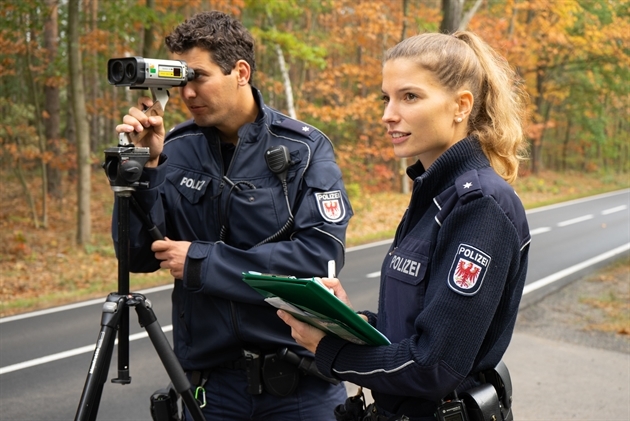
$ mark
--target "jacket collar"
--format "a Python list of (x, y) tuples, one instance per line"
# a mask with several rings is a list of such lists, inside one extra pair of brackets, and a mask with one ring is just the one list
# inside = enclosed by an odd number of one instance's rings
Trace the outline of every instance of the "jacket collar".
[(407, 168), (407, 174), (416, 184), (430, 190), (438, 189), (438, 191), (433, 192), (432, 197), (440, 193), (442, 189), (453, 184), (458, 176), (470, 170), (487, 167), (490, 165), (488, 159), (485, 155), (477, 138), (470, 135), (456, 143), (441, 155), (428, 169), (424, 169), (423, 165), (419, 160), (411, 166)]

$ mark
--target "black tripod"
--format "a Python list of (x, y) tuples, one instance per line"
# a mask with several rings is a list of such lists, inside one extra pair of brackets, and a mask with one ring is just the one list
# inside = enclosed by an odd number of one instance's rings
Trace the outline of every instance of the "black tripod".
[[(118, 331), (118, 378), (112, 379), (112, 383), (128, 384), (132, 381), (129, 372), (129, 307), (135, 307), (141, 327), (145, 328), (152, 343), (165, 368), (176, 391), (181, 397), (195, 421), (206, 421), (194, 396), (192, 388), (167, 339), (160, 326), (148, 300), (141, 294), (129, 292), (129, 243), (130, 203), (137, 204), (131, 195), (138, 183), (142, 169), (150, 157), (148, 148), (140, 148), (123, 141), (122, 136), (118, 147), (105, 150), (106, 160), (103, 166), (118, 200), (118, 292), (109, 294), (103, 306), (101, 327), (79, 405), (74, 421), (96, 420), (98, 409), (109, 368), (115, 342), (116, 331)], [(154, 239), (163, 239), (161, 234), (154, 226), (150, 231)], [(142, 212), (138, 212), (142, 218), (149, 218)]]

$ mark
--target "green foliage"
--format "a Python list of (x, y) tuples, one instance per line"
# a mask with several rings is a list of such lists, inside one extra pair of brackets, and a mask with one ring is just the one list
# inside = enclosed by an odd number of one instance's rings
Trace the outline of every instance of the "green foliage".
[(358, 183), (350, 183), (345, 185), (346, 191), (351, 202), (360, 198), (362, 193), (361, 185)]

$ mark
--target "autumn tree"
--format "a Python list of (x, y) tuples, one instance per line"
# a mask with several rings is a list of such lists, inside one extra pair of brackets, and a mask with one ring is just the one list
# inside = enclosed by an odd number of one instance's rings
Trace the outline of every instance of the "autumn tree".
[[(106, 74), (107, 60), (114, 57), (137, 56), (168, 58), (163, 39), (175, 26), (198, 11), (215, 8), (239, 17), (255, 36), (257, 69), (253, 82), (271, 106), (314, 125), (330, 137), (347, 185), (354, 191), (397, 189), (406, 182), (405, 163), (395, 157), (382, 125), (381, 62), (384, 52), (405, 37), (424, 32), (451, 32), (464, 28), (475, 32), (505, 56), (524, 81), (531, 98), (531, 121), (527, 129), (531, 157), (523, 170), (535, 172), (543, 169), (626, 172), (630, 169), (628, 103), (630, 16), (626, 1), (538, 0), (288, 0), (141, 0), (111, 1), (5, 0), (0, 7), (0, 153), (3, 171), (20, 184), (35, 225), (45, 226), (47, 202), (67, 185), (79, 184), (82, 200), (90, 195), (88, 169), (102, 159), (102, 151), (116, 142), (115, 126), (143, 92), (108, 85)], [(191, 117), (174, 89), (164, 117), (167, 129)], [(79, 201), (80, 215), (89, 216), (89, 204)], [(76, 235), (85, 239), (85, 224)]]
[(77, 243), (81, 245), (89, 244), (91, 232), (90, 198), (91, 188), (91, 172), (89, 130), (84, 89), (82, 55), (79, 46), (80, 27), (79, 14), (80, 0), (70, 0), (68, 4), (68, 24), (67, 28), (68, 34), (69, 85), (72, 95), (71, 103), (74, 116), (74, 122), (76, 130), (78, 179), (77, 184)]
[[(573, 155), (584, 162), (584, 158), (593, 165), (602, 158), (595, 155), (585, 145), (597, 146), (614, 140), (603, 135), (604, 131), (591, 123), (607, 121), (602, 103), (621, 111), (624, 107), (624, 77), (628, 80), (629, 51), (622, 45), (628, 45), (630, 30), (627, 11), (620, 2), (613, 2), (592, 4), (569, 0), (559, 2), (542, 0), (538, 1), (513, 1), (506, 4), (514, 18), (509, 27), (504, 27), (506, 22), (492, 30), (506, 31), (509, 37), (500, 42), (500, 35), (496, 33), (497, 44), (502, 46), (509, 60), (527, 81), (527, 88), (532, 98), (533, 120), (528, 132), (531, 143), (530, 169), (535, 173), (544, 167), (545, 158), (544, 147), (546, 143), (564, 143), (565, 153), (570, 149), (574, 151)], [(558, 160), (556, 150), (552, 145), (547, 161), (551, 165)], [(579, 146), (580, 141), (571, 141), (576, 134), (586, 144)], [(555, 128), (571, 131), (563, 134)], [(505, 8), (498, 13), (506, 15)]]
[[(58, 6), (56, 0), (46, 0), (44, 18), (44, 47), (46, 54), (46, 79), (44, 85), (44, 113), (43, 117), (45, 129), (45, 135), (47, 148), (50, 152), (52, 157), (59, 157), (61, 153), (61, 118), (60, 87), (62, 81), (58, 74), (57, 64), (59, 43), (58, 38)], [(55, 159), (51, 159), (46, 167), (48, 172), (46, 179), (48, 184), (47, 191), (56, 198), (60, 198), (64, 192), (62, 186), (63, 180), (62, 176), (63, 166)]]
[[(0, 105), (3, 117), (0, 126), (0, 135), (3, 165), (12, 170), (20, 182), (31, 212), (31, 219), (36, 227), (46, 227), (48, 222), (47, 165), (50, 158), (47, 152), (44, 122), (46, 114), (43, 107), (43, 91), (45, 78), (41, 76), (46, 67), (46, 58), (40, 46), (44, 16), (39, 13), (34, 13), (32, 7), (45, 9), (45, 5), (37, 1), (30, 3), (9, 1), (1, 11), (3, 16), (0, 47), (2, 53), (0, 69), (2, 98)], [(40, 192), (39, 196), (33, 195), (36, 191)]]

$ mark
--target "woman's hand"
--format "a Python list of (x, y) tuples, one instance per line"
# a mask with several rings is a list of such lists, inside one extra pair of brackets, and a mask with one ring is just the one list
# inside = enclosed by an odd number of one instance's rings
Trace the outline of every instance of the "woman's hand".
[(290, 314), (282, 310), (278, 310), (277, 313), (280, 318), (292, 329), (291, 333), (293, 338), (295, 339), (297, 343), (313, 353), (315, 353), (317, 347), (322, 338), (326, 335), (324, 332), (306, 323), (299, 321)]
[(332, 289), (335, 296), (349, 307), (352, 308), (350, 301), (344, 289), (341, 284), (340, 280), (336, 278), (320, 278), (321, 282), (328, 288)]

